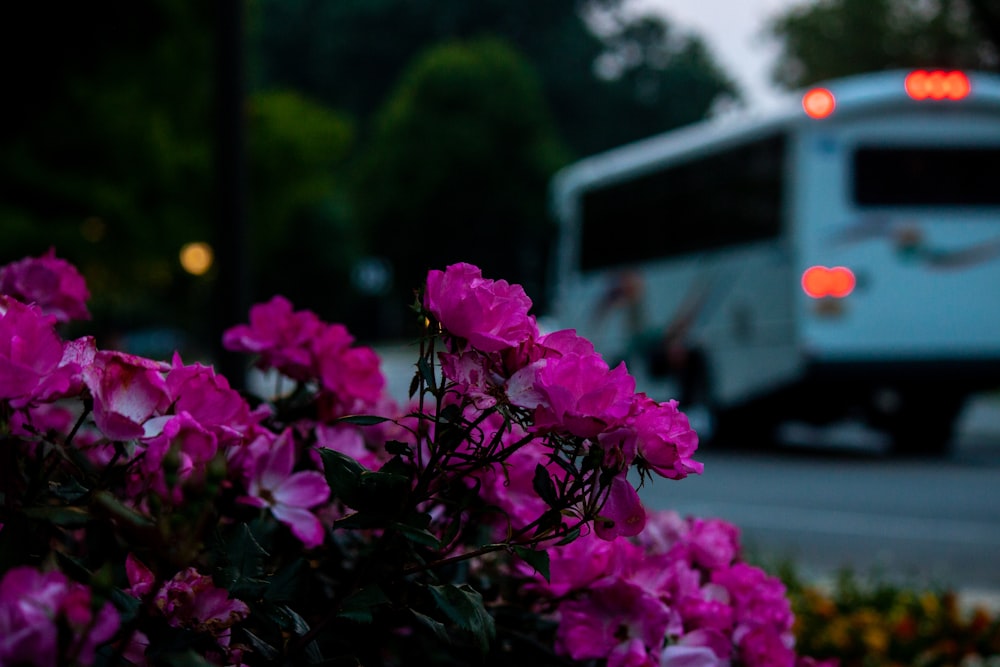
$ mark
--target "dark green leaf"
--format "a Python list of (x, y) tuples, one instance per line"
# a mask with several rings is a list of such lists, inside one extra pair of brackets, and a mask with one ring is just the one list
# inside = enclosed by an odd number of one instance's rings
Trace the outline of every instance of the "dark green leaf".
[(256, 597), (267, 582), (263, 579), (264, 567), (264, 560), (269, 554), (260, 544), (254, 535), (249, 525), (244, 523), (235, 527), (224, 546), (224, 555), (225, 563), (221, 571), (222, 583), (236, 598), (249, 594), (249, 597)]
[(388, 453), (397, 456), (412, 456), (412, 449), (407, 443), (395, 440), (390, 440), (385, 443), (385, 448)]
[(390, 418), (371, 415), (349, 415), (335, 420), (335, 423), (344, 423), (362, 426), (368, 426), (380, 424), (391, 420)]
[(309, 565), (301, 558), (283, 567), (269, 580), (269, 584), (263, 598), (273, 602), (293, 600), (300, 591), (304, 589), (309, 571)]
[(407, 539), (412, 542), (435, 549), (440, 549), (442, 545), (440, 541), (435, 535), (424, 529), (414, 527), (403, 523), (396, 522), (391, 525), (402, 534)]
[(453, 642), (447, 631), (445, 625), (429, 616), (420, 613), (412, 609), (410, 611), (416, 619), (428, 628), (433, 631), (440, 641), (449, 644)]
[(536, 550), (520, 546), (514, 546), (514, 551), (518, 557), (522, 559), (530, 565), (541, 575), (548, 581), (550, 581), (550, 559), (548, 553), (543, 550)]
[(576, 528), (571, 531), (563, 538), (556, 543), (556, 546), (564, 546), (574, 541), (579, 537), (581, 532), (580, 528)]
[(536, 467), (533, 479), (533, 487), (535, 491), (543, 501), (551, 507), (557, 503), (556, 488), (545, 466), (539, 463)]
[(92, 518), (90, 514), (81, 508), (77, 507), (59, 507), (52, 506), (48, 507), (37, 507), (29, 508), (24, 510), (24, 515), (31, 519), (39, 521), (43, 521), (64, 527), (73, 528), (79, 528), (85, 526), (88, 521)]
[(431, 365), (427, 358), (420, 358), (417, 363), (418, 371), (426, 384), (432, 392), (437, 392), (436, 379)]
[(361, 623), (372, 623), (374, 616), (373, 611), (375, 607), (386, 604), (390, 602), (382, 590), (376, 585), (372, 585), (356, 592), (345, 599), (337, 616)]
[(463, 584), (459, 586), (450, 585), (430, 586), (428, 587), (438, 607), (450, 621), (460, 628), (472, 634), (480, 648), (484, 653), (489, 650), (489, 645), (495, 636), (495, 627), (493, 618), (485, 608), (482, 597), (477, 591), (467, 584)]
[(319, 451), (324, 465), (324, 474), (332, 493), (351, 507), (357, 500), (357, 494), (361, 476), (366, 470), (362, 465), (352, 458), (340, 452), (322, 447)]
[(81, 485), (79, 481), (74, 478), (72, 478), (51, 490), (54, 495), (61, 500), (68, 503), (75, 503), (89, 493), (89, 489)]
[(264, 659), (268, 661), (276, 661), (280, 655), (278, 650), (263, 640), (247, 629), (242, 630), (254, 652), (259, 654)]

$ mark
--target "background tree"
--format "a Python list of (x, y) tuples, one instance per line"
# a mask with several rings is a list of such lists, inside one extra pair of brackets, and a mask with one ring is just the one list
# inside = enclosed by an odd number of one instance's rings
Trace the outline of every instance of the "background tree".
[(574, 155), (582, 156), (703, 118), (717, 98), (738, 96), (734, 85), (717, 66), (700, 39), (673, 31), (662, 17), (633, 15), (622, 10), (623, 0), (478, 0), (440, 0), (431, 4), (406, 0), (261, 0), (256, 32), (260, 47), (258, 74), (267, 85), (293, 87), (363, 120), (379, 107), (409, 61), (437, 42), (494, 36), (505, 40), (535, 67), (542, 82), (543, 93), (561, 136)]
[(460, 261), (476, 263), (489, 275), (524, 284), (530, 294), (540, 294), (551, 229), (545, 206), (548, 179), (565, 158), (549, 116), (538, 79), (529, 64), (509, 46), (494, 38), (433, 46), (408, 68), (376, 118), (373, 136), (358, 169), (356, 204), (360, 223), (370, 234), (370, 247), (391, 260), (397, 280), (392, 303), (412, 298), (412, 289), (428, 269)]
[(926, 0), (919, 2), (908, 0), (820, 0), (811, 4), (796, 5), (774, 18), (767, 31), (780, 42), (782, 50), (773, 73), (774, 82), (789, 88), (802, 87), (819, 81), (858, 73), (896, 68), (929, 67), (991, 69), (1000, 69), (1000, 2), (996, 0)]

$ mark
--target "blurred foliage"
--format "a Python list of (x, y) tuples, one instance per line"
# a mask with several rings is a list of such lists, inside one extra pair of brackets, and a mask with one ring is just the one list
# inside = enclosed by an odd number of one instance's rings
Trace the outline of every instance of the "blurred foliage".
[(0, 259), (5, 262), (55, 246), (60, 254), (81, 267), (96, 298), (90, 307), (96, 318), (125, 326), (160, 317), (163, 310), (182, 317), (180, 305), (206, 297), (181, 271), (175, 257), (183, 242), (204, 239), (204, 223), (211, 194), (207, 109), (211, 93), (209, 17), (201, 4), (159, 1), (138, 3), (121, 0), (96, 4), (42, 2), (13, 4), (4, 8), (0, 38), (5, 97), (0, 125), (0, 226), (5, 240)]
[(552, 229), (545, 210), (546, 185), (553, 172), (566, 159), (544, 105), (541, 86), (528, 62), (501, 41), (486, 39), (436, 46), (420, 56), (406, 72), (377, 117), (373, 136), (358, 170), (357, 207), (359, 218), (370, 235), (370, 246), (392, 259), (398, 277), (396, 296), (403, 298), (429, 269), (460, 261), (474, 262), (489, 276), (523, 284), (529, 294), (539, 294)]
[(437, 43), (491, 36), (502, 39), (529, 60), (541, 79), (544, 97), (564, 141), (578, 157), (701, 119), (718, 99), (738, 96), (734, 85), (715, 63), (699, 37), (678, 33), (661, 17), (622, 11), (623, 0), (477, 0), (438, 0), (432, 3), (409, 0), (258, 0), (260, 11), (255, 31), (260, 45), (258, 75), (265, 84), (294, 87), (363, 120), (379, 108), (407, 65), (423, 51)]
[(1000, 69), (1000, 0), (819, 0), (812, 3), (794, 5), (770, 21), (768, 32), (780, 42), (782, 50), (773, 73), (774, 82), (789, 88), (801, 87), (823, 80), (865, 72), (908, 67)]
[(249, 245), (253, 279), (252, 295), (259, 301), (281, 293), (299, 306), (311, 309), (327, 319), (342, 316), (352, 305), (351, 295), (346, 288), (350, 268), (361, 253), (363, 240), (350, 212), (344, 189), (348, 159), (354, 146), (355, 132), (353, 125), (346, 117), (293, 91), (265, 91), (252, 94), (248, 107), (248, 127)]
[[(735, 90), (697, 37), (676, 33), (663, 19), (626, 15), (621, 0), (504, 0), (417, 2), (413, 0), (248, 0), (247, 199), (250, 297), (259, 301), (281, 292), (297, 305), (348, 324), (364, 338), (398, 331), (379, 313), (397, 313), (401, 293), (421, 281), (426, 267), (460, 259), (480, 262), (489, 274), (522, 282), (540, 296), (551, 231), (546, 215), (547, 178), (565, 160), (696, 120)], [(43, 1), (6, 5), (0, 16), (0, 47), (6, 104), (0, 107), (0, 263), (39, 254), (51, 247), (82, 270), (94, 295), (92, 332), (102, 338), (174, 326), (208, 346), (221, 284), (218, 267), (197, 278), (182, 271), (177, 252), (190, 241), (220, 242), (216, 213), (214, 136), (216, 3), (113, 0), (92, 4)], [(350, 276), (372, 256), (387, 259), (396, 277), (396, 293), (359, 289)]]
[(895, 584), (878, 578), (867, 580), (849, 571), (841, 572), (830, 588), (806, 585), (787, 568), (783, 575), (796, 618), (795, 633), (797, 651), (817, 658), (838, 657), (842, 667), (969, 667), (1000, 662), (1000, 617), (983, 606), (964, 608), (958, 596), (952, 591)]

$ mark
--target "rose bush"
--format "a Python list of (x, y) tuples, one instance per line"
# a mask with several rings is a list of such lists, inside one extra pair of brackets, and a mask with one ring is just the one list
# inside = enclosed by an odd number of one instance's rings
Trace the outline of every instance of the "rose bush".
[(741, 560), (738, 530), (725, 522), (659, 513), (648, 516), (631, 481), (701, 474), (696, 435), (675, 402), (659, 403), (638, 392), (624, 365), (612, 369), (575, 331), (540, 334), (523, 288), (484, 278), (475, 266), (458, 264), (430, 273), (414, 307), (419, 335), (409, 402), (401, 406), (388, 396), (375, 352), (356, 343), (348, 331), (276, 296), (224, 334), (226, 347), (253, 355), (255, 365), (290, 379), (292, 388), (267, 402), (236, 392), (212, 367), (180, 359), (152, 360), (100, 347), (93, 337), (64, 341), (56, 327), (68, 317), (85, 317), (87, 291), (75, 269), (51, 253), (0, 268), (0, 570), (0, 665), (502, 664), (518, 659), (541, 664), (796, 666), (818, 664), (795, 653), (791, 610), (781, 582)]

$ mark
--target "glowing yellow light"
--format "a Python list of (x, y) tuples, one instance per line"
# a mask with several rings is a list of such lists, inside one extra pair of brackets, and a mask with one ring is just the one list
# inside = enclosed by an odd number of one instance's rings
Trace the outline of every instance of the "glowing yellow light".
[(179, 255), (179, 260), (183, 269), (190, 274), (198, 276), (205, 274), (212, 266), (214, 259), (214, 254), (210, 245), (204, 242), (193, 242), (184, 245), (181, 249)]

